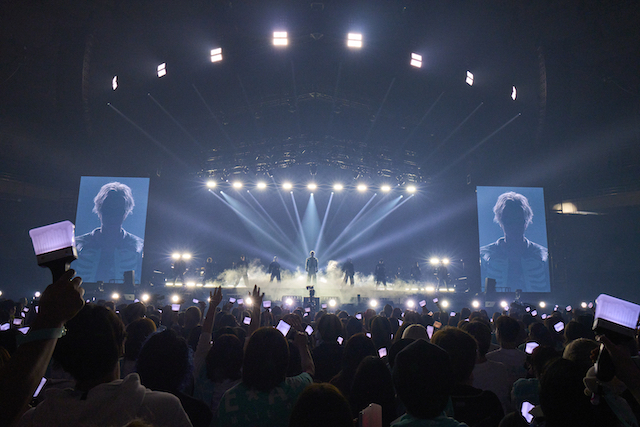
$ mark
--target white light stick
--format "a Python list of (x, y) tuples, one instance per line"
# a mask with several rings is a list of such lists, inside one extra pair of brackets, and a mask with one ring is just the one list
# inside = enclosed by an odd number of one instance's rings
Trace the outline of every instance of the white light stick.
[(42, 267), (46, 267), (50, 269), (52, 273), (54, 282), (58, 280), (69, 268), (71, 262), (77, 259), (77, 249), (76, 251), (74, 232), (75, 226), (69, 220), (60, 222), (32, 229), (29, 232), (37, 259), (38, 265)]

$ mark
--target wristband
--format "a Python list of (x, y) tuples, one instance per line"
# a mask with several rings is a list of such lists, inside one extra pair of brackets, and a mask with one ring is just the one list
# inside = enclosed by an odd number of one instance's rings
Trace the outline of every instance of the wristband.
[(16, 337), (16, 342), (18, 346), (30, 342), (34, 341), (54, 339), (58, 339), (65, 335), (66, 330), (63, 326), (62, 328), (54, 328), (46, 329), (30, 330), (26, 335), (20, 335)]

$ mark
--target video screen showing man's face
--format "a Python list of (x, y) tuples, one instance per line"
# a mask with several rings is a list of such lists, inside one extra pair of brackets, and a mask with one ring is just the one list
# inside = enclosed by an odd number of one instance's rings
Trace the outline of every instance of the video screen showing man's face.
[(135, 282), (139, 283), (141, 273), (149, 182), (149, 178), (82, 177), (80, 187), (76, 220), (76, 244), (78, 251), (78, 258), (73, 267), (86, 283), (99, 281), (119, 283), (123, 281), (125, 271), (134, 271)]
[(544, 196), (542, 188), (514, 187), (477, 187), (481, 277), (483, 290), (487, 278), (494, 279), (496, 283), (496, 290), (501, 291), (546, 292), (550, 292), (549, 266), (547, 245)]

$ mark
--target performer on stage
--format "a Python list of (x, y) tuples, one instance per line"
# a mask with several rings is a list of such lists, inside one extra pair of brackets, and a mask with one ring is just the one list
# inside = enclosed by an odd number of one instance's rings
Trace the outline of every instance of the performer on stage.
[(214, 265), (212, 257), (208, 257), (205, 264), (204, 269), (204, 273), (203, 282), (207, 283), (208, 282), (212, 282), (215, 280)]
[(418, 283), (421, 281), (422, 275), (421, 270), (418, 262), (417, 261), (415, 265), (411, 267), (411, 278), (414, 282)]
[(249, 287), (248, 270), (249, 265), (245, 258), (245, 254), (240, 256), (240, 261), (237, 262), (236, 267), (238, 276), (235, 285), (236, 288), (239, 283), (241, 278), (242, 278), (246, 287)]
[(174, 286), (177, 282), (183, 283), (185, 282), (184, 277), (187, 269), (187, 265), (185, 260), (179, 257), (174, 263), (172, 267), (173, 271), (172, 275), (174, 280), (173, 282)]
[(377, 265), (376, 265), (374, 273), (375, 277), (375, 281), (376, 285), (380, 285), (381, 281), (386, 288), (387, 283), (386, 282), (386, 274), (385, 267), (383, 259), (380, 259)]
[(350, 286), (354, 286), (354, 273), (355, 275), (354, 266), (351, 258), (348, 258), (346, 262), (344, 264), (342, 268), (342, 269), (344, 273), (344, 282), (346, 285), (347, 281), (350, 281)]
[(306, 270), (308, 274), (308, 282), (309, 284), (312, 280), (315, 285), (317, 282), (318, 260), (315, 256), (315, 252), (310, 250), (310, 256), (306, 260)]
[(269, 267), (268, 272), (271, 276), (270, 278), (270, 282), (273, 282), (274, 278), (279, 282), (281, 281), (280, 266), (277, 256), (274, 256), (273, 260), (270, 264)]

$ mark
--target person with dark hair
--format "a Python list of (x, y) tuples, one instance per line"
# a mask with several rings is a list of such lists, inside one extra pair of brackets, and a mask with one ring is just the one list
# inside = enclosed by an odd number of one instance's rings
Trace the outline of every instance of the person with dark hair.
[(411, 268), (410, 272), (411, 278), (414, 283), (420, 283), (422, 279), (422, 273), (420, 267), (419, 262), (416, 262)]
[(353, 263), (351, 258), (348, 258), (346, 262), (343, 264), (342, 269), (344, 273), (344, 281), (345, 285), (348, 281), (350, 282), (350, 286), (354, 286), (354, 279), (355, 271)]
[(121, 361), (121, 365), (120, 369), (121, 373), (121, 378), (123, 378), (135, 371), (135, 366), (138, 356), (143, 344), (151, 334), (155, 332), (157, 328), (154, 322), (148, 318), (141, 318), (130, 323), (126, 328), (126, 338), (124, 348), (124, 357)]
[(472, 373), (476, 362), (477, 344), (475, 340), (470, 334), (454, 327), (447, 327), (433, 334), (431, 342), (445, 350), (450, 357), (454, 380), (454, 386), (451, 393), (451, 398), (453, 405), (454, 417), (458, 420), (465, 422), (470, 426), (497, 426), (505, 414), (501, 403), (497, 396), (491, 391), (478, 389), (472, 386)]
[(143, 385), (152, 390), (168, 392), (178, 397), (193, 426), (206, 427), (211, 423), (212, 414), (208, 406), (203, 402), (182, 392), (189, 383), (193, 369), (193, 363), (190, 350), (185, 339), (172, 330), (166, 330), (151, 336), (141, 349), (136, 366), (136, 370)]
[(292, 411), (288, 426), (293, 427), (353, 427), (353, 421), (350, 410), (349, 404), (336, 387), (330, 384), (324, 383), (318, 383), (307, 386), (300, 395)]
[(377, 352), (372, 340), (363, 333), (358, 333), (349, 338), (344, 348), (342, 360), (342, 367), (339, 373), (331, 379), (330, 383), (336, 386), (345, 397), (349, 399), (351, 388), (356, 371), (359, 365), (364, 358), (368, 356), (375, 356)]
[(249, 265), (244, 254), (240, 255), (240, 260), (236, 264), (237, 279), (234, 286), (237, 287), (239, 283), (242, 277), (245, 287), (249, 287), (249, 282), (248, 273)]
[(134, 373), (129, 375), (124, 379), (119, 379), (120, 375), (118, 360), (123, 351), (125, 332), (124, 326), (116, 314), (106, 308), (88, 304), (72, 319), (66, 323), (67, 333), (59, 340), (54, 353), (54, 360), (77, 381), (74, 389), (61, 390), (57, 389), (47, 390), (44, 400), (32, 410), (26, 413), (20, 421), (20, 426), (39, 425), (123, 425), (137, 418), (141, 418), (155, 426), (192, 426), (178, 398), (168, 393), (152, 391), (142, 386), (138, 375)]
[(343, 324), (335, 314), (329, 313), (322, 316), (319, 321), (316, 328), (320, 338), (321, 342), (312, 350), (312, 354), (315, 366), (315, 381), (320, 382), (329, 382), (340, 370), (343, 351), (343, 346), (336, 341), (343, 335)]
[(360, 411), (364, 409), (371, 403), (379, 404), (382, 408), (382, 426), (387, 427), (396, 418), (395, 395), (391, 374), (385, 362), (377, 356), (367, 356), (359, 365), (353, 380), (349, 400), (353, 418), (357, 418)]
[(502, 228), (504, 236), (495, 242), (480, 248), (481, 264), (481, 278), (495, 278), (497, 287), (509, 287), (513, 289), (520, 289), (525, 292), (548, 291), (549, 279), (548, 251), (545, 247), (530, 241), (525, 236), (526, 229), (532, 222), (533, 212), (526, 197), (516, 192), (506, 192), (499, 196), (493, 209), (495, 222)]
[(374, 272), (375, 280), (375, 284), (378, 285), (381, 283), (386, 287), (387, 283), (386, 282), (386, 272), (384, 263), (383, 259), (380, 259), (378, 263), (375, 267)]
[(511, 393), (513, 405), (516, 410), (520, 408), (523, 402), (528, 402), (534, 405), (539, 405), (539, 379), (544, 373), (545, 366), (550, 362), (560, 357), (560, 353), (556, 351), (553, 347), (543, 346), (538, 346), (532, 352), (530, 358), (530, 378), (521, 378), (514, 382)]
[(204, 268), (203, 283), (209, 283), (214, 282), (216, 277), (215, 274), (215, 265), (213, 261), (212, 257), (208, 257), (206, 260)]
[(278, 329), (263, 327), (253, 333), (246, 343), (241, 382), (226, 392), (222, 398), (215, 420), (218, 426), (278, 426), (287, 424), (295, 401), (307, 385), (311, 384), (314, 366), (307, 344), (307, 338), (304, 333), (296, 332), (294, 343), (300, 354), (304, 372), (297, 376), (286, 378), (286, 373), (289, 360), (289, 347), (286, 339)]
[(397, 394), (406, 409), (407, 413), (391, 424), (395, 427), (418, 427), (422, 426), (445, 427), (467, 427), (467, 425), (446, 416), (444, 412), (453, 389), (454, 377), (449, 356), (445, 350), (424, 340), (416, 340), (397, 354), (392, 374), (393, 380)]
[(270, 274), (270, 282), (273, 282), (274, 278), (279, 282), (281, 281), (280, 264), (278, 260), (277, 256), (274, 256), (273, 260), (270, 264), (268, 270), (268, 274)]
[(511, 384), (520, 378), (524, 378), (526, 375), (525, 361), (526, 363), (526, 353), (517, 348), (520, 331), (520, 325), (518, 321), (508, 316), (502, 315), (496, 319), (494, 323), (496, 330), (496, 338), (500, 346), (498, 350), (493, 351), (486, 354), (486, 358), (489, 360), (503, 363), (507, 368), (509, 372), (509, 380)]
[(106, 281), (123, 278), (125, 271), (134, 271), (140, 275), (141, 269), (144, 240), (128, 232), (122, 228), (123, 223), (133, 210), (135, 204), (131, 188), (125, 184), (118, 182), (111, 182), (102, 186), (95, 198), (93, 212), (98, 216), (101, 226), (88, 233), (76, 237), (76, 245), (78, 253), (78, 259), (75, 264), (76, 269), (84, 278), (88, 282)]
[(505, 413), (511, 412), (512, 408), (510, 397), (511, 382), (508, 371), (505, 365), (499, 362), (491, 361), (486, 358), (491, 342), (491, 329), (487, 324), (479, 320), (464, 323), (461, 329), (474, 337), (478, 345), (478, 349), (476, 361), (473, 371), (473, 379), (472, 386), (482, 390), (489, 390), (493, 392), (497, 395), (501, 402)]
[(131, 304), (128, 304), (125, 308), (121, 313), (121, 317), (126, 327), (135, 320), (144, 318), (146, 313), (146, 309), (145, 305), (141, 302), (135, 302)]
[(383, 316), (375, 316), (371, 321), (371, 337), (376, 347), (376, 349), (385, 348), (388, 350), (391, 346), (391, 325), (388, 318)]
[(305, 266), (305, 270), (308, 275), (307, 279), (307, 283), (311, 283), (313, 280), (314, 286), (317, 282), (318, 260), (315, 256), (315, 252), (310, 250), (310, 256), (306, 259)]

